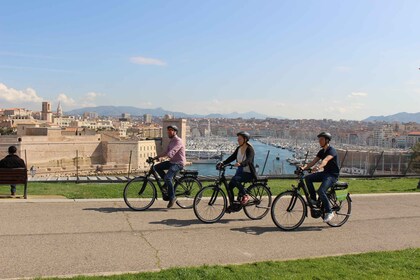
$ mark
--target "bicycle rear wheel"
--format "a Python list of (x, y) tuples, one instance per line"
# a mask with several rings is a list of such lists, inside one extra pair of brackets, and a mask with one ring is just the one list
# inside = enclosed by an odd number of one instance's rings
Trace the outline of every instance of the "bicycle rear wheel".
[(254, 184), (247, 189), (247, 193), (251, 198), (245, 206), (244, 211), (248, 218), (255, 220), (260, 219), (266, 216), (270, 209), (272, 200), (271, 196), (271, 192), (268, 187), (262, 184)]
[(193, 209), (196, 216), (199, 220), (205, 223), (213, 223), (219, 221), (223, 216), (226, 210), (227, 206), (227, 201), (225, 193), (216, 185), (212, 185), (207, 187), (202, 188), (197, 194), (194, 199)]
[(299, 193), (292, 191), (286, 191), (281, 193), (274, 199), (273, 204), (271, 208), (271, 214), (273, 222), (281, 229), (286, 231), (293, 230), (299, 227), (303, 222), (307, 214), (307, 210), (306, 205), (303, 198)]
[(333, 219), (326, 224), (330, 225), (332, 227), (339, 227), (343, 225), (349, 219), (351, 212), (351, 199), (348, 193), (346, 199), (342, 201), (338, 201), (334, 193), (332, 193), (328, 195), (328, 196), (332, 211), (333, 211), (334, 215)]
[(186, 209), (191, 208), (193, 207), (194, 199), (195, 195), (202, 189), (202, 185), (200, 181), (193, 177), (181, 177), (176, 183), (174, 187), (177, 200), (176, 202), (179, 207)]
[(146, 210), (154, 203), (156, 196), (156, 188), (151, 180), (145, 177), (139, 177), (133, 179), (127, 183), (124, 189), (123, 194), (124, 200), (127, 206), (133, 210), (138, 211)]

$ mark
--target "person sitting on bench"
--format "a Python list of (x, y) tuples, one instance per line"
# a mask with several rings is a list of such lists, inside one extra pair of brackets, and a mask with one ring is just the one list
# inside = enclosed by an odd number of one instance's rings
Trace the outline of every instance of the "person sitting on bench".
[[(8, 149), (8, 155), (0, 161), (0, 168), (26, 168), (25, 162), (17, 155), (16, 156), (17, 148), (14, 146), (10, 146)], [(11, 195), (15, 197), (16, 191), (16, 185), (11, 185)]]

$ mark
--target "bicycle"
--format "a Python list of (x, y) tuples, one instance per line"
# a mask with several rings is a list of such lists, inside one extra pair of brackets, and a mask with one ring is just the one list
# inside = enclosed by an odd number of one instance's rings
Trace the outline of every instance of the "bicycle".
[[(317, 218), (324, 217), (324, 214), (322, 202), (318, 199), (315, 206), (311, 202), (309, 192), (304, 182), (305, 172), (298, 167), (295, 172), (298, 177), (298, 183), (297, 187), (293, 185), (291, 190), (288, 190), (281, 193), (274, 199), (271, 211), (272, 221), (281, 229), (287, 231), (293, 230), (299, 227), (307, 216), (307, 209), (309, 206), (312, 218)], [(334, 218), (326, 224), (332, 227), (340, 227), (348, 220), (351, 214), (351, 203), (352, 201), (350, 195), (347, 191), (348, 183), (344, 182), (336, 182), (327, 192), (327, 194), (331, 208), (334, 213)], [(303, 190), (306, 199), (300, 194), (299, 190)]]
[[(142, 211), (151, 207), (157, 198), (157, 191), (154, 181), (149, 177), (153, 176), (161, 193), (164, 200), (168, 200), (168, 196), (167, 189), (162, 185), (158, 175), (154, 168), (155, 162), (155, 158), (149, 157), (146, 161), (150, 166), (149, 171), (145, 173), (145, 176), (139, 176), (134, 178), (127, 183), (124, 189), (123, 194), (124, 200), (127, 206), (133, 210), (138, 211)], [(177, 199), (176, 204), (180, 207), (186, 209), (193, 207), (192, 203), (196, 192), (202, 189), (202, 184), (197, 178), (198, 172), (191, 170), (180, 170), (180, 178), (176, 177), (174, 179), (174, 189)]]
[(217, 165), (217, 169), (219, 170), (219, 176), (212, 185), (203, 188), (195, 196), (193, 205), (194, 213), (199, 220), (205, 223), (213, 223), (219, 221), (227, 211), (228, 203), (231, 207), (233, 212), (237, 212), (243, 209), (247, 217), (254, 220), (261, 219), (266, 216), (270, 208), (272, 199), (271, 196), (271, 192), (267, 184), (267, 179), (257, 179), (250, 182), (251, 184), (246, 190), (246, 192), (250, 197), (249, 201), (243, 206), (239, 201), (228, 201), (225, 193), (221, 187), (223, 184), (227, 192), (228, 190), (228, 184), (225, 175), (226, 168), (230, 166), (231, 170), (235, 165), (227, 164), (229, 165)]

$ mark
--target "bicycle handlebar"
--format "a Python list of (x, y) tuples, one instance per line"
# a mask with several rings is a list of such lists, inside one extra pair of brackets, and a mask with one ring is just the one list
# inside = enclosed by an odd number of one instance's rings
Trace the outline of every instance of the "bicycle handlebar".
[(227, 164), (225, 165), (221, 162), (217, 164), (216, 167), (217, 170), (222, 170), (227, 168), (225, 167), (230, 167), (231, 169), (236, 166), (232, 164)]
[(152, 157), (147, 157), (149, 158), (145, 161), (149, 164), (153, 164), (157, 159), (156, 159)]
[(294, 174), (298, 175), (299, 177), (303, 177), (305, 174), (305, 172), (310, 173), (312, 173), (312, 170), (311, 169), (307, 170), (303, 170), (299, 167), (298, 166), (294, 172)]

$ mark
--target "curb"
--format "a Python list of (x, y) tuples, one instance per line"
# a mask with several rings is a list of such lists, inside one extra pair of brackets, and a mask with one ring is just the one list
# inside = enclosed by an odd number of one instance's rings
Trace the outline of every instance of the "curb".
[[(30, 197), (27, 199), (8, 199), (0, 200), (0, 203), (76, 203), (99, 202), (124, 202), (124, 198), (115, 198), (109, 199), (105, 198), (99, 199), (78, 199), (56, 198), (40, 198), (30, 199)], [(406, 193), (385, 193), (363, 194), (352, 194), (350, 193), (352, 197), (370, 197), (393, 196), (403, 196), (416, 195), (420, 195), (420, 192), (410, 192)], [(273, 198), (275, 197), (273, 194)]]

